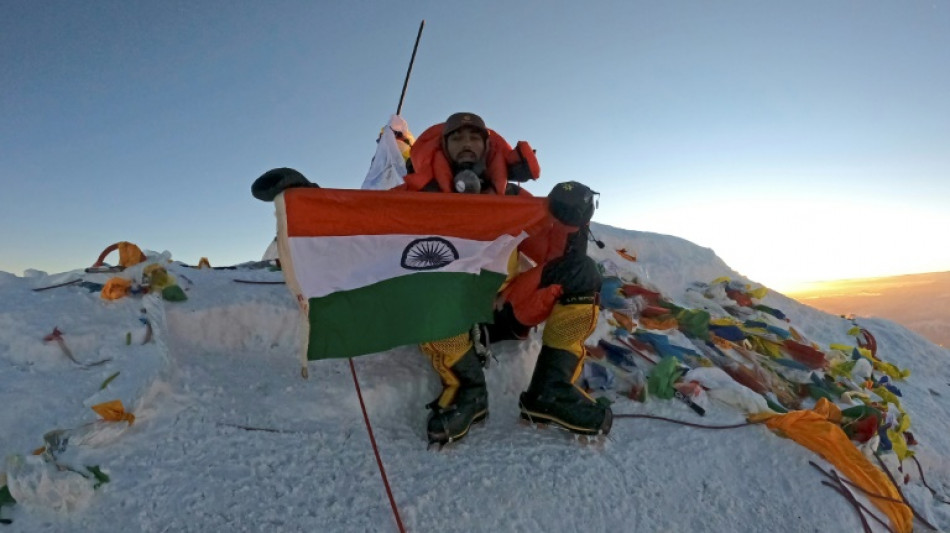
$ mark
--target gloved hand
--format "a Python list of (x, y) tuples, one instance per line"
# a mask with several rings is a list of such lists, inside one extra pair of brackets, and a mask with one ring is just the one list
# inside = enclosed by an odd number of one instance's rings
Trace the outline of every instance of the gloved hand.
[(259, 177), (252, 185), (251, 191), (253, 196), (258, 199), (267, 202), (272, 202), (276, 196), (288, 188), (301, 187), (320, 187), (316, 184), (312, 183), (299, 172), (293, 169), (284, 167), (270, 170)]
[(519, 141), (511, 152), (507, 154), (506, 159), (508, 174), (508, 180), (515, 182), (525, 182), (538, 179), (540, 175), (540, 167), (534, 151), (526, 141)]

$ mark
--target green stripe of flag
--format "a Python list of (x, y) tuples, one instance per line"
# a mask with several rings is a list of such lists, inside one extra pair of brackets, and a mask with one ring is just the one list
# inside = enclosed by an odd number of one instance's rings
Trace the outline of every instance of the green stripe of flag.
[(309, 300), (310, 337), (307, 356), (309, 360), (349, 357), (382, 351), (398, 346), (421, 343), (447, 338), (469, 330), (474, 324), (492, 321), (494, 301), (498, 290), (505, 279), (505, 275), (484, 270), (479, 274), (444, 272), (425, 272), (396, 277), (354, 290), (338, 292)]

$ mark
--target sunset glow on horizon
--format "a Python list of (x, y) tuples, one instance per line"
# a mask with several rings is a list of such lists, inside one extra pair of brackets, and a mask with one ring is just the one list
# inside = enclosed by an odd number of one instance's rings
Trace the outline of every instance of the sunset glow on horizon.
[[(715, 251), (735, 271), (775, 290), (792, 290), (807, 282), (950, 270), (950, 68), (950, 3), (764, 3), (746, 0), (723, 4), (667, 2), (510, 3), (493, 0), (466, 5), (440, 2), (377, 5), (298, 2), (225, 4), (213, 1), (172, 6), (162, 3), (88, 3), (57, 1), (6, 3), (0, 9), (0, 54), (2, 58), (0, 156), (4, 193), (0, 198), (0, 270), (20, 275), (28, 268), (56, 272), (88, 267), (105, 246), (124, 239), (192, 265), (205, 256), (216, 266), (259, 260), (275, 234), (273, 207), (250, 197), (251, 181), (273, 167), (294, 167), (324, 188), (359, 188), (375, 151), (377, 134), (396, 109), (420, 20), (427, 20), (401, 113), (416, 136), (460, 109), (475, 112), (511, 143), (526, 139), (537, 152), (543, 177), (525, 188), (543, 196), (558, 182), (576, 179), (602, 194), (594, 221), (626, 229), (678, 236)], [(460, 24), (477, 30), (478, 39), (459, 31)]]

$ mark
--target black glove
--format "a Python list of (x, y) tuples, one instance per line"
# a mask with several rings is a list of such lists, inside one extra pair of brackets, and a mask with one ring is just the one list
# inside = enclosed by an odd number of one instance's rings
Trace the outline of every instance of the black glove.
[(272, 202), (277, 195), (287, 189), (297, 187), (320, 187), (316, 184), (312, 183), (299, 172), (293, 169), (284, 167), (273, 169), (265, 173), (255, 180), (251, 188), (252, 195), (259, 200), (267, 202)]

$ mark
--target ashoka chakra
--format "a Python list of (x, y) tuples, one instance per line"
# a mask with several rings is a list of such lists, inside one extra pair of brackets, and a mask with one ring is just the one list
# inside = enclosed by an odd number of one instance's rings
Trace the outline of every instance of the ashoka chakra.
[(438, 237), (428, 237), (414, 240), (404, 249), (401, 260), (401, 267), (412, 270), (432, 270), (444, 267), (459, 258), (459, 253), (452, 243), (445, 239)]

